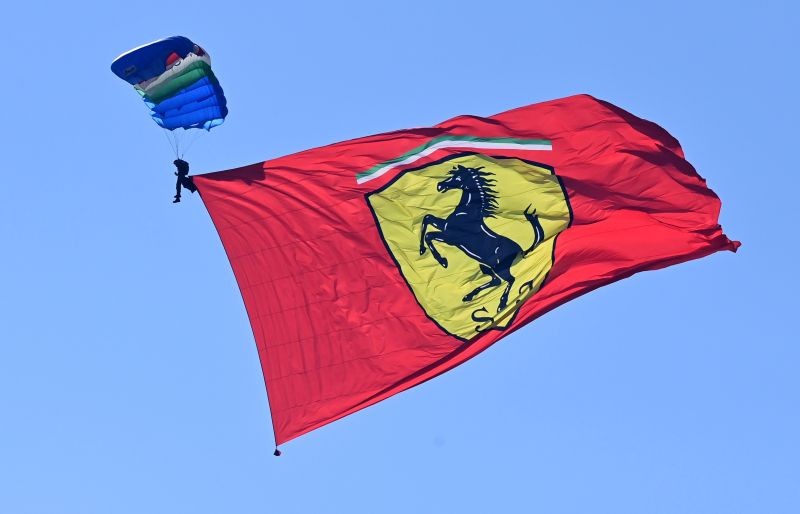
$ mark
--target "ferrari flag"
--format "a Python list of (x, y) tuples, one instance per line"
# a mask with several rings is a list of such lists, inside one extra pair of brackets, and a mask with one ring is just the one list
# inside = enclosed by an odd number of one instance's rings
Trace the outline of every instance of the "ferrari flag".
[(435, 377), (461, 363), (560, 304), (596, 288), (642, 271), (657, 269), (724, 250), (735, 251), (740, 243), (727, 239), (718, 223), (720, 201), (686, 160), (678, 142), (663, 129), (606, 102), (582, 95), (524, 107), (486, 118), (463, 115), (429, 128), (403, 130), (340, 143), (234, 169), (193, 178), (228, 254), (252, 326), (266, 382), (276, 440), (280, 444)]

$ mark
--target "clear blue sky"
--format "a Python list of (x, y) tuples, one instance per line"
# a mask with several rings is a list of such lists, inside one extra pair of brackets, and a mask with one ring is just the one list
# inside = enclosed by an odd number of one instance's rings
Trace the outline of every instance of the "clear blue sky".
[[(284, 2), (44, 3), (10, 2), (0, 17), (2, 121), (0, 151), (0, 513), (282, 513), (610, 513), (800, 513), (800, 340), (797, 336), (798, 75), (799, 9), (791, 2), (593, 2)], [(738, 254), (725, 253), (624, 280), (564, 305), (504, 340), (477, 358), (430, 382), (291, 442), (276, 459), (261, 371), (246, 314), (221, 244), (198, 197), (173, 206), (172, 152), (132, 89), (108, 71), (119, 52), (174, 33), (189, 36), (209, 50), (230, 103), (228, 122), (199, 141), (188, 154), (195, 173), (225, 169), (352, 137), (434, 123), (459, 114), (487, 114), (585, 91), (662, 125), (680, 140), (689, 159), (723, 200), (722, 223), (728, 234), (744, 243)]]

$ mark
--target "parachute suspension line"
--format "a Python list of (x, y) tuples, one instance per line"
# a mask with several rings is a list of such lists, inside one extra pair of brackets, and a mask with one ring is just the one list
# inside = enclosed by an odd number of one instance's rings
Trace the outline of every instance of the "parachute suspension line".
[(177, 130), (171, 130), (170, 133), (172, 139), (174, 143), (174, 149), (176, 158), (180, 158), (181, 151), (182, 135)]
[(200, 135), (207, 131), (198, 129), (190, 139), (188, 143), (185, 146), (182, 152), (180, 153), (179, 158), (183, 159), (184, 156), (193, 145), (200, 137)]
[(180, 159), (180, 142), (182, 141), (174, 129), (173, 131), (171, 131), (172, 136), (175, 142), (175, 147), (176, 157)]
[(177, 159), (178, 155), (176, 147), (173, 143), (172, 139), (170, 137), (166, 132), (168, 131), (164, 130), (163, 131), (164, 135), (168, 143), (175, 154), (175, 155)]
[[(178, 155), (178, 151), (176, 146), (173, 142), (173, 141), (167, 133), (167, 132), (171, 132), (166, 129), (162, 129), (162, 131), (169, 145), (176, 157), (177, 159)], [(143, 104), (145, 108), (148, 112), (149, 115), (150, 113), (150, 108), (146, 105), (148, 104)]]

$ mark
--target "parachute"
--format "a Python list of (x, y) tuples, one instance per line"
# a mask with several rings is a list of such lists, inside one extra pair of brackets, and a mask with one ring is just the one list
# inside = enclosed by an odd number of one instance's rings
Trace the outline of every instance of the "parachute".
[(141, 96), (150, 111), (150, 115), (159, 126), (168, 131), (168, 139), (177, 157), (181, 157), (188, 147), (181, 148), (181, 133), (191, 129), (203, 129), (207, 131), (223, 123), (228, 113), (227, 102), (220, 84), (211, 68), (210, 55), (201, 47), (184, 36), (174, 36), (140, 46), (122, 54), (112, 62), (111, 69), (114, 74), (132, 85)]

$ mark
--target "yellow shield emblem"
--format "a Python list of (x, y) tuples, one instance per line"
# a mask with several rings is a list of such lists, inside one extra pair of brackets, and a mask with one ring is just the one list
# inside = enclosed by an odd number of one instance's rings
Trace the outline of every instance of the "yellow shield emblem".
[(553, 169), (545, 165), (524, 160), (470, 153), (457, 155), (417, 168), (404, 171), (388, 184), (366, 196), (385, 244), (418, 302), (429, 317), (448, 333), (467, 342), (485, 330), (506, 328), (523, 302), (539, 290), (553, 264), (555, 239), (571, 223), (571, 212), (566, 193)]

